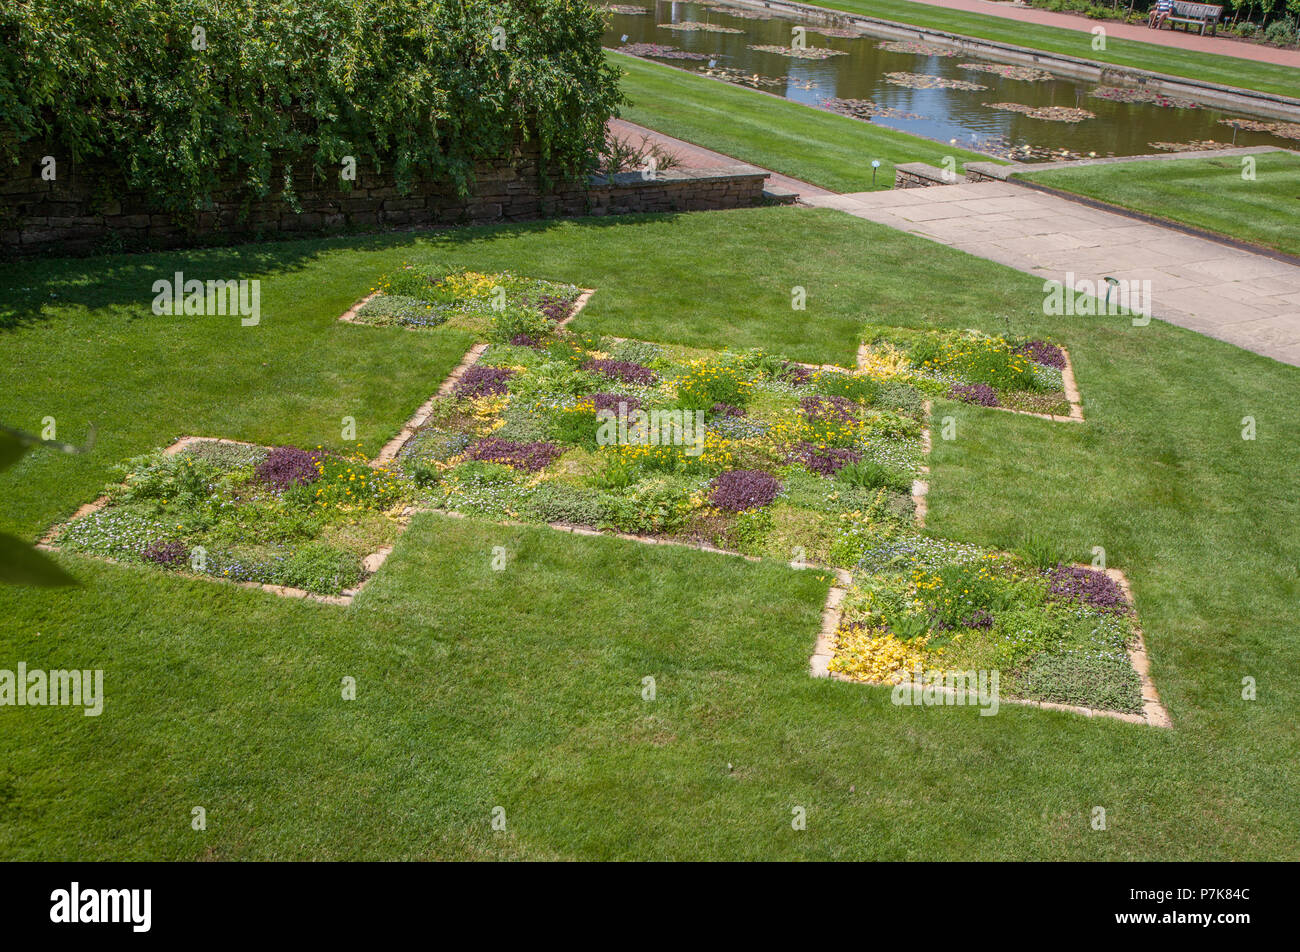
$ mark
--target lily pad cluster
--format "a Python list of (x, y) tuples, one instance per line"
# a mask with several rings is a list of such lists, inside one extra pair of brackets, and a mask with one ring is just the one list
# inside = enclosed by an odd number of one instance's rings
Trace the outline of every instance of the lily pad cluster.
[(967, 91), (979, 91), (988, 89), (988, 87), (980, 84), (958, 79), (927, 74), (921, 74), (902, 71), (886, 72), (884, 77), (888, 83), (900, 86), (917, 89), (951, 89)]
[(1136, 87), (1099, 86), (1089, 92), (1089, 96), (1118, 102), (1147, 104), (1165, 108), (1199, 109), (1202, 105), (1194, 101), (1176, 97), (1167, 96), (1154, 90)]
[(875, 117), (894, 119), (919, 119), (921, 116), (891, 107), (878, 104), (870, 100), (858, 99), (831, 98), (822, 101), (820, 105), (824, 108), (840, 114), (868, 120)]
[(748, 49), (775, 54), (797, 59), (820, 60), (828, 59), (834, 56), (847, 55), (846, 51), (815, 47), (790, 47), (762, 44), (757, 45), (748, 45)]
[(1095, 118), (1095, 113), (1080, 108), (1057, 106), (1038, 107), (1030, 106), (1025, 104), (1001, 102), (1002, 103), (983, 103), (987, 108), (1023, 114), (1031, 118), (1049, 121), (1075, 123), (1088, 119)]
[(962, 69), (991, 73), (1006, 78), (1019, 81), (1038, 82), (1053, 80), (1057, 78), (1054, 74), (1038, 68), (1005, 64), (987, 63), (962, 63), (957, 66)]

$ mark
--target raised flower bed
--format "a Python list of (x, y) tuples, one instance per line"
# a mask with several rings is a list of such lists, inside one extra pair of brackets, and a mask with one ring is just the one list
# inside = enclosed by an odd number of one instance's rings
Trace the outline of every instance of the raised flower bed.
[(481, 337), (496, 336), (499, 340), (521, 335), (543, 336), (571, 315), (582, 290), (572, 285), (515, 275), (508, 272), (486, 273), (467, 271), (448, 273), (436, 268), (408, 264), (381, 277), (369, 295), (342, 319), (361, 324), (427, 329), (442, 326), (469, 331)]
[(402, 529), (403, 483), (386, 469), (373, 469), (359, 455), (284, 447), (268, 448), (222, 440), (186, 439), (169, 449), (127, 461), (119, 467), (121, 481), (107, 486), (105, 496), (47, 536), (46, 545), (124, 563), (151, 565), (158, 569), (275, 588), (282, 593), (321, 596), (344, 602), (377, 567)]
[(1083, 419), (1068, 353), (1056, 343), (1036, 338), (994, 336), (968, 331), (935, 331), (873, 326), (865, 328), (860, 363), (875, 375), (905, 383), (927, 394), (983, 406), (1062, 419)]
[[(878, 382), (865, 372), (808, 368), (761, 352), (719, 353), (608, 338), (592, 339), (563, 334), (536, 345), (493, 344), (446, 398), (435, 401), (427, 419), (398, 454), (395, 466), (416, 485), (422, 503), (437, 509), (610, 531), (713, 546), (746, 554), (848, 567), (855, 565), (874, 524), (913, 524), (912, 484), (921, 470), (924, 401), (913, 387)], [(476, 386), (479, 378), (494, 382), (491, 391)]]

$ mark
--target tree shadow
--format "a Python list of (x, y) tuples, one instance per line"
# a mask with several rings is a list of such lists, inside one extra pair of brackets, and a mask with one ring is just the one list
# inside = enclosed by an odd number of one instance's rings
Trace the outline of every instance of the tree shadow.
[(590, 228), (615, 228), (678, 217), (678, 212), (543, 219), (482, 225), (416, 229), (256, 242), (220, 247), (199, 247), (91, 257), (21, 259), (7, 263), (0, 276), (0, 333), (52, 320), (51, 309), (81, 308), (89, 312), (113, 307), (146, 308), (152, 300), (152, 283), (178, 272), (201, 278), (265, 277), (301, 271), (324, 255), (345, 251), (374, 252), (414, 244), (452, 246), (508, 240), (524, 235), (536, 235), (574, 223)]

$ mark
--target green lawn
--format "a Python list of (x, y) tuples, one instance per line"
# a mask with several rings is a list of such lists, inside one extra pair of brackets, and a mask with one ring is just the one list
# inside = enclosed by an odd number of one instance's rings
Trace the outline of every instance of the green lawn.
[(1281, 151), (1251, 156), (1255, 164), (1255, 179), (1243, 179), (1243, 157), (1231, 157), (1134, 162), (1029, 173), (1021, 176), (1027, 180), (1285, 252), (1300, 255), (1300, 229), (1296, 228), (1300, 211), (1300, 155)]
[[(955, 10), (904, 0), (824, 0), (819, 6), (941, 31), (1150, 71), (1293, 97), (1297, 95), (1295, 68), (1257, 62), (1244, 58), (1185, 50), (1108, 36), (1105, 51), (1092, 50), (1091, 28), (1106, 25), (1108, 21), (1079, 20), (1081, 30), (1024, 23), (984, 14)], [(1244, 43), (1240, 46), (1243, 56), (1249, 54), (1250, 46)]]
[[(434, 388), (466, 342), (441, 332), (341, 326), (334, 319), (386, 269), (405, 260), (517, 272), (599, 288), (576, 326), (716, 346), (758, 344), (814, 360), (851, 360), (861, 322), (1047, 333), (1069, 345), (1089, 422), (1066, 425), (941, 401), (935, 412), (956, 417), (956, 440), (936, 440), (929, 504), (933, 532), (1003, 546), (1036, 532), (1083, 559), (1099, 544), (1129, 574), (1173, 732), (1004, 704), (996, 718), (965, 708), (893, 708), (887, 689), (809, 679), (807, 667), (827, 583), (818, 573), (689, 550), (421, 515), (353, 606), (338, 608), (65, 555), (56, 557), (84, 582), (77, 590), (0, 589), (0, 668), (103, 667), (107, 700), (99, 719), (65, 708), (0, 708), (0, 858), (481, 858), (1300, 859), (1294, 721), (1300, 585), (1300, 427), (1291, 405), (1300, 371), (1157, 321), (1140, 328), (1121, 318), (1044, 318), (1040, 280), (837, 212), (773, 207), (733, 212), (584, 221), (24, 265), (0, 276), (7, 372), (0, 421), (34, 430), (51, 414), (68, 440), (96, 421), (100, 440), (88, 458), (39, 453), (0, 476), (0, 528), (32, 538), (93, 495), (115, 461), (190, 432), (305, 444), (332, 440), (341, 415), (356, 415), (359, 438), (372, 453)], [(262, 278), (262, 326), (241, 329), (237, 319), (153, 317), (150, 282), (178, 267), (191, 274)], [(808, 311), (790, 311), (789, 287), (808, 289)], [(1089, 811), (1106, 806), (1109, 830), (1092, 831)], [(1242, 677), (1257, 679), (1259, 700), (1240, 700)], [(207, 832), (190, 830), (192, 807), (206, 807)], [(791, 830), (792, 807), (807, 808), (808, 830)], [(1257, 419), (1258, 440), (1239, 438), (1244, 415)], [(494, 545), (510, 553), (505, 571), (491, 571)], [(340, 699), (342, 678), (357, 679), (357, 700)], [(492, 807), (505, 808), (506, 831), (490, 830)], [(656, 678), (657, 701), (642, 700), (644, 677)]]
[[(607, 50), (607, 55), (625, 71), (622, 86), (631, 103), (620, 110), (624, 119), (838, 193), (892, 188), (895, 164), (920, 161), (941, 167), (945, 156), (952, 156), (960, 167), (967, 161), (990, 161), (988, 157), (734, 85)], [(872, 185), (871, 160), (882, 161)]]

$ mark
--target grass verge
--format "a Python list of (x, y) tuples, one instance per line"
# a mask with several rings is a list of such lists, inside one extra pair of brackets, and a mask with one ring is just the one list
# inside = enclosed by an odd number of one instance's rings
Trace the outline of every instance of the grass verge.
[[(1159, 161), (1141, 161), (1026, 173), (1022, 179), (1109, 203), (1146, 214), (1300, 256), (1300, 234), (1295, 226), (1300, 210), (1300, 155), (1280, 151), (1244, 157), (1195, 158)], [(1244, 158), (1254, 161), (1254, 179), (1243, 178)]]

